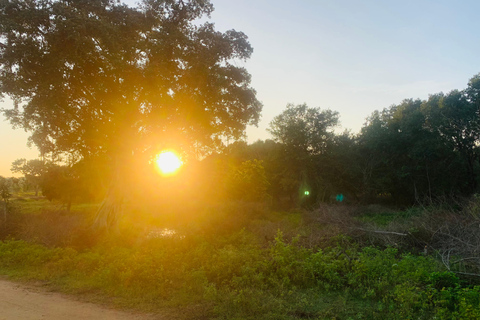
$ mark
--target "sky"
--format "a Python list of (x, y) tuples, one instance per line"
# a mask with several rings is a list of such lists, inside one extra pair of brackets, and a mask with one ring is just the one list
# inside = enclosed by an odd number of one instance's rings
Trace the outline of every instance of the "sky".
[[(266, 130), (271, 120), (283, 111), (288, 103), (299, 104), (305, 103), (309, 106), (335, 110), (340, 113), (341, 128), (357, 133), (372, 112), (400, 103), (403, 99), (414, 98), (427, 99), (429, 94), (465, 88), (470, 78), (480, 72), (480, 20), (477, 15), (480, 10), (480, 1), (474, 0), (361, 0), (303, 0), (295, 1), (273, 0), (211, 0), (215, 8), (210, 20), (220, 32), (232, 29), (245, 32), (254, 49), (251, 59), (237, 64), (246, 67), (252, 76), (252, 86), (257, 90), (257, 97), (263, 104), (262, 116), (258, 127), (248, 127), (247, 138), (249, 142), (271, 138)], [(34, 147), (30, 149), (26, 146), (28, 135), (21, 129), (13, 130), (0, 114), (0, 176), (11, 176), (10, 167), (14, 160), (20, 158), (34, 159), (39, 154)], [(11, 104), (5, 100), (0, 106), (6, 108)], [(122, 0), (127, 4), (134, 5), (135, 0)]]

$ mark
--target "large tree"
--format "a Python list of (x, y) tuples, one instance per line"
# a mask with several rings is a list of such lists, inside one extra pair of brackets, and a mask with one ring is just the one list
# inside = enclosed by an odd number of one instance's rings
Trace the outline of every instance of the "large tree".
[(411, 204), (417, 201), (432, 200), (441, 197), (474, 193), (475, 173), (474, 166), (470, 166), (470, 152), (475, 155), (475, 129), (468, 126), (475, 118), (467, 102), (459, 91), (453, 91), (447, 95), (441, 94), (431, 95), (427, 101), (407, 99), (398, 105), (394, 105), (380, 112), (376, 111), (368, 119), (359, 136), (359, 144), (358, 161), (363, 178), (361, 182), (364, 191), (363, 196), (372, 200), (379, 196), (389, 195), (399, 204)]
[(199, 23), (214, 10), (209, 0), (144, 0), (136, 7), (130, 7), (113, 0), (1, 0), (0, 5), (0, 93), (14, 100), (14, 109), (2, 110), (14, 127), (21, 127), (33, 133), (29, 140), (39, 148), (43, 156), (64, 152), (77, 154), (81, 158), (107, 157), (110, 161), (112, 184), (98, 216), (98, 224), (106, 226), (115, 224), (122, 191), (119, 178), (131, 162), (132, 155), (138, 157), (152, 154), (164, 147), (177, 147), (185, 152), (218, 146), (225, 136), (237, 138), (243, 135), (246, 124), (257, 124), (261, 107), (251, 86), (249, 73), (234, 61), (249, 59), (252, 49), (244, 33), (231, 30), (223, 33), (215, 30), (212, 22)]
[(477, 170), (479, 154), (478, 151), (478, 146), (480, 139), (480, 132), (479, 109), (476, 90), (474, 86), (475, 77), (470, 81), (468, 89), (461, 91), (457, 90), (453, 90), (447, 94), (440, 93), (430, 96), (423, 106), (424, 112), (428, 114), (428, 118), (427, 125), (430, 130), (438, 132), (442, 139), (447, 144), (461, 157), (465, 164), (467, 171), (467, 175), (466, 180), (468, 184), (467, 188), (470, 193), (475, 192), (477, 188)]
[(328, 109), (322, 110), (319, 108), (311, 108), (304, 104), (298, 105), (288, 104), (285, 110), (271, 121), (269, 131), (273, 136), (275, 140), (299, 152), (305, 152), (311, 154), (317, 154), (324, 153), (328, 145), (333, 139), (334, 135), (333, 130), (338, 124), (339, 117), (339, 113)]
[(326, 179), (323, 172), (319, 171), (320, 166), (326, 163), (327, 154), (335, 139), (334, 129), (337, 125), (339, 120), (338, 112), (327, 109), (311, 108), (304, 104), (298, 105), (288, 104), (285, 110), (271, 121), (269, 131), (277, 142), (284, 146), (281, 159), (283, 163), (278, 183), (285, 193), (289, 195), (291, 200), (305, 200), (305, 191), (309, 192), (311, 201), (325, 199), (326, 189), (332, 189)]

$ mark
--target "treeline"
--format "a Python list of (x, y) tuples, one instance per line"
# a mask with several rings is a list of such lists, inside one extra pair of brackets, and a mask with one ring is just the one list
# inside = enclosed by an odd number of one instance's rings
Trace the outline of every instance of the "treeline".
[(79, 161), (71, 164), (62, 164), (62, 159), (46, 161), (38, 159), (28, 160), (22, 158), (16, 160), (12, 163), (11, 172), (15, 173), (24, 175), (20, 178), (13, 177), (9, 178), (0, 177), (0, 189), (3, 192), (5, 201), (20, 192), (34, 192), (36, 196), (43, 195), (50, 201), (56, 200), (65, 204), (68, 210), (73, 202), (90, 201), (94, 201), (99, 200), (105, 188), (103, 186), (108, 176), (106, 168), (101, 166), (100, 159), (96, 159), (95, 165), (85, 159)]
[[(430, 95), (427, 100), (409, 99), (380, 111), (375, 111), (367, 120), (360, 132), (354, 135), (346, 131), (340, 134), (335, 132), (339, 122), (339, 113), (301, 105), (290, 105), (270, 123), (269, 131), (274, 139), (248, 144), (242, 141), (232, 143), (220, 152), (211, 154), (202, 160), (189, 160), (178, 175), (168, 178), (161, 177), (155, 172), (154, 163), (139, 155), (122, 164), (129, 175), (122, 177), (125, 194), (137, 197), (164, 199), (222, 200), (267, 201), (280, 206), (311, 205), (321, 202), (333, 202), (341, 200), (352, 203), (384, 202), (399, 205), (409, 205), (444, 198), (449, 199), (478, 192), (480, 120), (480, 73), (470, 80), (466, 89)], [(12, 171), (23, 173), (30, 186), (38, 186), (49, 199), (59, 199), (69, 204), (76, 199), (99, 199), (107, 188), (111, 175), (106, 159), (101, 157), (79, 160), (69, 167), (20, 159), (13, 163)]]
[(258, 141), (249, 145), (243, 142), (237, 142), (227, 147), (223, 154), (209, 157), (203, 162), (217, 163), (217, 169), (223, 166), (224, 174), (223, 180), (216, 176), (216, 181), (230, 181), (237, 176), (237, 183), (225, 183), (231, 196), (242, 199), (270, 197), (276, 203), (286, 201), (295, 204), (311, 204), (319, 202), (333, 202), (339, 200), (338, 195), (343, 195), (345, 201), (369, 203), (382, 201), (398, 205), (407, 205), (444, 198), (450, 199), (460, 196), (468, 196), (478, 191), (480, 122), (479, 113), (480, 74), (470, 79), (467, 89), (429, 95), (427, 100), (409, 99), (380, 111), (375, 111), (367, 120), (359, 134), (353, 135), (348, 132), (337, 134), (333, 131), (338, 123), (338, 113), (302, 105), (288, 105), (285, 111), (273, 119), (269, 130), (274, 140)]

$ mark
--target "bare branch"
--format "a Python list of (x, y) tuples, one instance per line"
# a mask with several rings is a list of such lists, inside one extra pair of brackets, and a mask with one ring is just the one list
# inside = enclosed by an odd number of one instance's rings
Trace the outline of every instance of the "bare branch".
[(382, 234), (388, 234), (402, 236), (409, 236), (409, 234), (405, 233), (394, 232), (392, 231), (374, 230), (370, 230), (361, 228), (356, 228), (354, 229), (361, 230), (367, 232)]

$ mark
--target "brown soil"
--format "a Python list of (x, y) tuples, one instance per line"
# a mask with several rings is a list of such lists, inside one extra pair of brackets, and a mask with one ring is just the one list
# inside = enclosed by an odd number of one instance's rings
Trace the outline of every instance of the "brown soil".
[(44, 320), (48, 319), (69, 320), (90, 320), (94, 319), (111, 320), (143, 320), (166, 319), (165, 317), (158, 315), (152, 315), (133, 313), (111, 309), (90, 303), (78, 301), (71, 297), (58, 293), (49, 292), (39, 286), (19, 284), (0, 279), (0, 320)]

